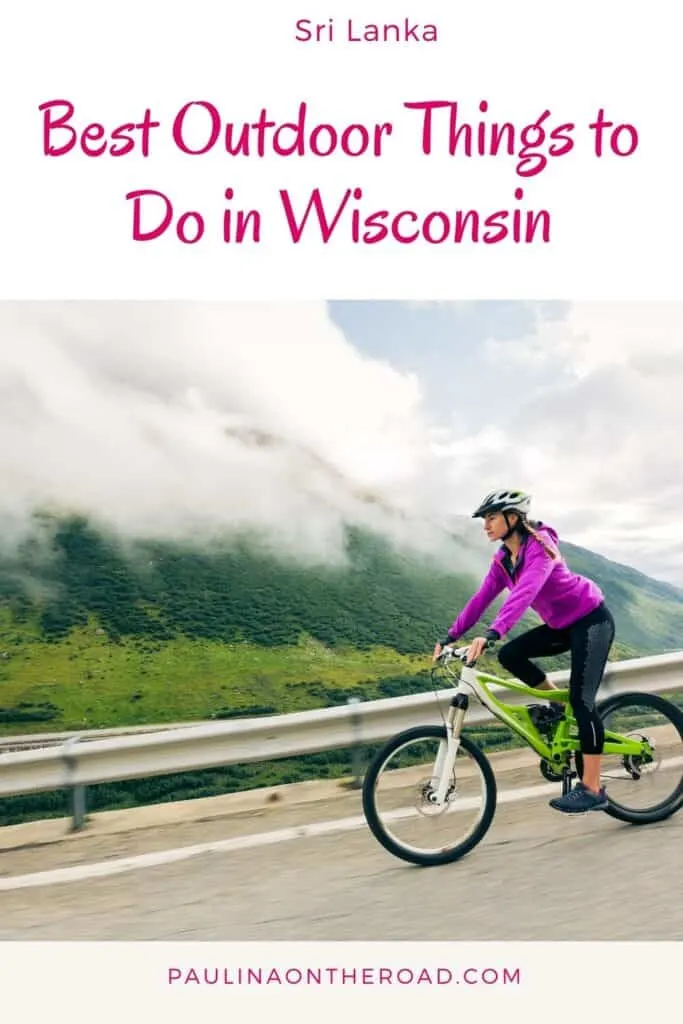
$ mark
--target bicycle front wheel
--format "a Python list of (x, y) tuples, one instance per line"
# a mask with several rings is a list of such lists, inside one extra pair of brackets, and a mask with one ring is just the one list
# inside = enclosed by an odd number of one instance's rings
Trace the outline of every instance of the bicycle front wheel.
[(634, 824), (648, 824), (664, 820), (679, 810), (683, 804), (683, 712), (674, 704), (658, 694), (631, 692), (608, 697), (597, 709), (606, 731), (634, 739), (647, 741), (649, 749), (644, 756), (624, 756), (617, 753), (604, 752), (601, 765), (601, 776), (606, 788), (609, 804), (606, 813), (619, 820)]
[(447, 800), (443, 806), (436, 806), (430, 799), (439, 783), (435, 770), (445, 753), (447, 742), (445, 726), (422, 726), (407, 730), (394, 737), (376, 754), (365, 776), (362, 795), (364, 815), (373, 834), (383, 847), (398, 858), (420, 866), (438, 866), (458, 860), (480, 842), (490, 827), (495, 811), (497, 795), (496, 783), (489, 761), (480, 749), (465, 736), (461, 736), (454, 767), (448, 782)]

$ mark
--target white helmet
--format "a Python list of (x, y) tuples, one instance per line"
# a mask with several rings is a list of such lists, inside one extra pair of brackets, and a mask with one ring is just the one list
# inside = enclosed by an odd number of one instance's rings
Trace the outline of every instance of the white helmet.
[(525, 492), (518, 490), (500, 489), (492, 492), (487, 495), (472, 515), (472, 518), (482, 518), (489, 513), (514, 511), (524, 516), (528, 514), (531, 506), (531, 496)]

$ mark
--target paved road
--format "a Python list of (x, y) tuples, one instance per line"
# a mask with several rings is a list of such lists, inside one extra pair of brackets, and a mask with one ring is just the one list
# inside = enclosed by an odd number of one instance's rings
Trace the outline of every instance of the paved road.
[[(454, 865), (424, 871), (389, 857), (365, 828), (224, 852), (215, 852), (117, 875), (0, 892), (0, 939), (157, 940), (600, 940), (683, 939), (683, 903), (680, 884), (683, 813), (665, 823), (642, 828), (627, 827), (600, 813), (570, 819), (547, 808), (547, 797), (501, 805), (487, 838), (472, 854)], [(327, 802), (246, 812), (221, 819), (151, 828), (122, 835), (82, 837), (74, 841), (0, 852), (0, 876), (9, 877), (222, 840), (359, 814), (359, 794), (347, 793)]]

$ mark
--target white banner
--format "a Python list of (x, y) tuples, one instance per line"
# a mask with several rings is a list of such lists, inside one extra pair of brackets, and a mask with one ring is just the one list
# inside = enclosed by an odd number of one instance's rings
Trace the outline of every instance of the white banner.
[(647, 9), (632, 3), (577, 4), (565, 10), (534, 0), (511, 6), (503, 0), (482, 4), (421, 3), (398, 11), (395, 4), (332, 0), (320, 12), (289, 0), (261, 0), (245, 5), (202, 0), (187, 5), (122, 2), (93, 8), (82, 0), (14, 5), (3, 32), (3, 252), (2, 297), (75, 298), (478, 298), (673, 298), (680, 290), (677, 262), (669, 253), (683, 221), (677, 197), (682, 143), (677, 127), (679, 46), (672, 5), (656, 0)]
[(483, 1024), (523, 1017), (550, 1005), (557, 1024), (575, 1022), (579, 1002), (589, 1003), (596, 1018), (611, 1011), (617, 991), (631, 1014), (651, 1014), (654, 999), (673, 1006), (678, 990), (677, 968), (679, 949), (675, 943), (405, 943), (335, 943), (263, 944), (200, 943), (6, 944), (3, 948), (3, 1004), (13, 1010), (12, 1019), (68, 1021), (72, 1024), (118, 1024), (122, 1020), (162, 1019), (167, 1024), (184, 1024), (189, 1019), (219, 1024), (227, 1020), (264, 1019), (267, 1014), (304, 1024), (324, 1019), (333, 1024), (390, 1016), (398, 1024), (410, 1024), (430, 1012), (459, 1016), (473, 1015)]

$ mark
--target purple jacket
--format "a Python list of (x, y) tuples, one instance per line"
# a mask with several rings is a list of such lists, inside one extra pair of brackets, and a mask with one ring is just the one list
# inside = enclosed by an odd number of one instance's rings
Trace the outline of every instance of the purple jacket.
[[(532, 608), (549, 627), (560, 630), (567, 628), (599, 606), (604, 599), (601, 589), (590, 580), (569, 570), (562, 559), (553, 560), (533, 536), (526, 536), (521, 547), (512, 578), (503, 563), (507, 552), (504, 546), (500, 547), (479, 590), (470, 600), (449, 629), (448, 638), (455, 641), (471, 628), (506, 586), (511, 591), (491, 626), (501, 637), (511, 630), (528, 608)], [(551, 550), (559, 552), (557, 533), (550, 526), (542, 525), (536, 530)]]

